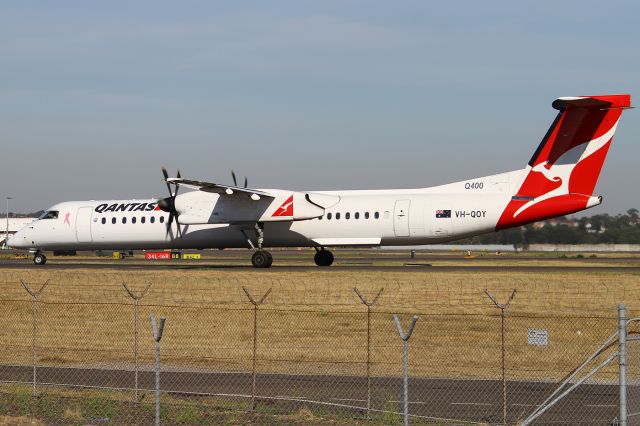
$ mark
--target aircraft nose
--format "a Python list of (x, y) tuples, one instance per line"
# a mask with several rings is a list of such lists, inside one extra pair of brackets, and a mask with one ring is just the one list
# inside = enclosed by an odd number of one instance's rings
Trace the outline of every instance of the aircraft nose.
[(13, 248), (24, 248), (27, 246), (27, 242), (23, 232), (18, 231), (13, 235), (8, 238), (7, 242), (7, 246)]

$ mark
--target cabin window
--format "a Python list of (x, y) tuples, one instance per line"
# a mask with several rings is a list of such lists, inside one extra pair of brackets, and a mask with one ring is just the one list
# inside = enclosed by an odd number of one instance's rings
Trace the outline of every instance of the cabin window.
[(375, 212), (374, 214), (374, 218), (377, 219), (379, 219), (379, 212)]
[(384, 213), (384, 217), (385, 219), (389, 219), (389, 211), (385, 211)]
[(359, 212), (355, 212), (355, 216), (354, 214), (355, 219), (359, 219)]
[(328, 213), (327, 214), (327, 220), (331, 220), (332, 218), (332, 213), (330, 212)]
[(143, 216), (142, 218), (141, 216), (141, 223), (144, 224), (146, 220), (147, 219)]
[(161, 216), (159, 220), (161, 222), (159, 223), (164, 223), (164, 216)]
[(152, 223), (155, 223), (155, 217), (152, 216), (150, 219), (151, 224)]
[(57, 211), (45, 211), (39, 218), (40, 220), (49, 219), (57, 219), (58, 217), (59, 212)]
[(345, 215), (345, 219), (350, 219), (350, 212), (347, 212)]
[(126, 224), (127, 220), (126, 217), (123, 217), (122, 220), (122, 224)]
[(338, 211), (335, 216), (337, 221), (338, 220), (340, 219), (340, 214)]
[(103, 217), (101, 221), (102, 224), (106, 224), (106, 218)]
[(132, 217), (132, 223), (135, 224), (136, 222), (136, 217)]
[(112, 219), (112, 224), (115, 224), (116, 223), (116, 219), (114, 216)]
[(367, 219), (369, 219), (369, 212), (365, 212), (364, 214), (364, 218)]

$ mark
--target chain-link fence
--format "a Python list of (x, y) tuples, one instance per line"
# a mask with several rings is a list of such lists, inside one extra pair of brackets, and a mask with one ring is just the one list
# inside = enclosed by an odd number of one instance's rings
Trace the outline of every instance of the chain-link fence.
[[(0, 414), (29, 415), (53, 423), (152, 424), (155, 418), (156, 340), (160, 346), (160, 420), (167, 424), (201, 424), (243, 412), (267, 416), (291, 415), (328, 416), (344, 423), (356, 419), (385, 423), (401, 423), (405, 402), (411, 423), (518, 424), (537, 412), (540, 405), (576, 386), (534, 418), (533, 423), (610, 424), (619, 421), (620, 383), (617, 303), (602, 309), (530, 309), (531, 298), (504, 286), (498, 291), (448, 291), (442, 305), (420, 305), (416, 298), (431, 298), (438, 289), (426, 283), (408, 288), (392, 280), (375, 287), (319, 287), (315, 296), (310, 288), (288, 289), (273, 282), (252, 286), (247, 282), (227, 282), (217, 301), (215, 287), (173, 291), (149, 283), (87, 282), (70, 285), (52, 279), (46, 287), (39, 283), (4, 282), (0, 310)], [(627, 365), (629, 425), (640, 420), (640, 370), (640, 349), (634, 339), (639, 327), (630, 320)], [(405, 333), (415, 315), (415, 327), (407, 343), (408, 362), (405, 370), (403, 345), (394, 313)], [(154, 339), (149, 316), (166, 317), (162, 339)], [(583, 289), (576, 290), (575, 299), (582, 298)], [(402, 377), (409, 375), (406, 388)]]

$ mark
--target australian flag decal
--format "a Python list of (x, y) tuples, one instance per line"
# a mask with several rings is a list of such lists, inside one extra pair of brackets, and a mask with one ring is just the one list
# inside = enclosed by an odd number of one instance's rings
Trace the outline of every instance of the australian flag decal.
[(435, 216), (437, 217), (435, 218), (451, 218), (451, 210), (436, 210)]

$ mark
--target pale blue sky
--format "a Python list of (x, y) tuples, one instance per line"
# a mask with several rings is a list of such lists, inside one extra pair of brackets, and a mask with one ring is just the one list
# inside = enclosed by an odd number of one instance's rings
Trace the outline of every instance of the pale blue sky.
[[(1, 196), (13, 195), (12, 210), (36, 210), (64, 200), (166, 196), (159, 167), (180, 168), (185, 176), (229, 184), (232, 167), (255, 187), (328, 190), (337, 189), (423, 187), (524, 167), (556, 113), (549, 104), (558, 96), (627, 93), (640, 96), (639, 5), (638, 1), (430, 2), (322, 1), (275, 2), (145, 1), (129, 2), (5, 1), (0, 4), (0, 130), (3, 166), (0, 170)], [(640, 153), (640, 116), (634, 109), (624, 114), (596, 192), (604, 195), (604, 205), (590, 211), (616, 213), (640, 206), (636, 164)]]

